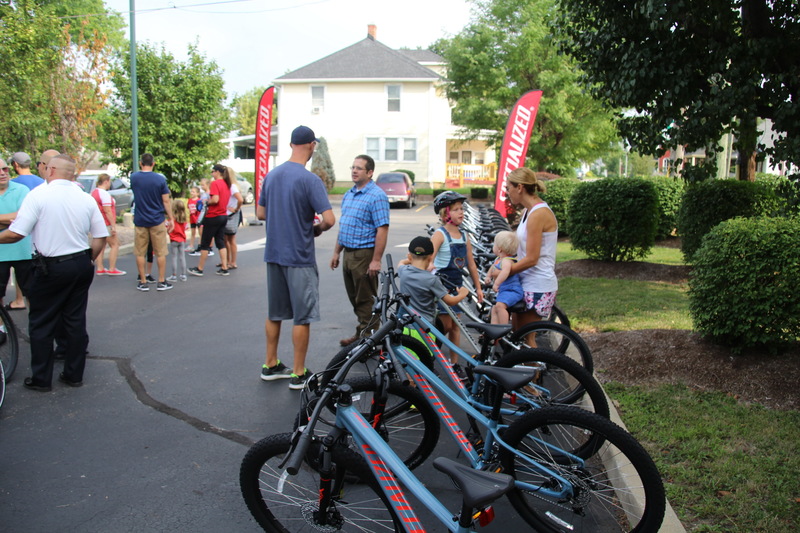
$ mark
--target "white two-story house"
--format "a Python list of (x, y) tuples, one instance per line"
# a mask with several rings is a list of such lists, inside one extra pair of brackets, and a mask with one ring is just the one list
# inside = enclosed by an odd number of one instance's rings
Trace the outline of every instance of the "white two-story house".
[(376, 160), (376, 173), (401, 169), (414, 171), (418, 186), (438, 187), (448, 181), (448, 186), (456, 186), (459, 176), (486, 177), (487, 181), (495, 179), (494, 151), (488, 149), (483, 140), (464, 141), (451, 123), (451, 108), (443, 89), (445, 66), (443, 58), (428, 50), (394, 50), (376, 40), (375, 26), (369, 26), (367, 38), (274, 80), (278, 96), (279, 129), (277, 163), (288, 160), (290, 152), (288, 136), (297, 125), (307, 125), (327, 141), (338, 184), (350, 184), (350, 167), (355, 156), (365, 152)]

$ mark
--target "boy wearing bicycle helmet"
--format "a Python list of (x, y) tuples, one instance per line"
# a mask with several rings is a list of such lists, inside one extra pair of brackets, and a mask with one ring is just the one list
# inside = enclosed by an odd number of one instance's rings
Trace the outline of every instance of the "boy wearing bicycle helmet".
[[(433, 255), (433, 264), (436, 273), (444, 278), (453, 286), (462, 288), (464, 269), (466, 268), (475, 288), (478, 302), (483, 302), (483, 296), (479, 276), (472, 252), (472, 245), (460, 227), (464, 219), (464, 209), (463, 205), (466, 197), (454, 191), (445, 191), (437, 196), (434, 200), (434, 212), (439, 215), (442, 226), (433, 233), (431, 240), (434, 248)], [(442, 304), (440, 304), (439, 315), (444, 331), (455, 345), (460, 345), (460, 331)], [(463, 379), (466, 375), (458, 363), (458, 355), (451, 351), (450, 358), (454, 369)], [(455, 313), (461, 313), (460, 308), (454, 307)]]

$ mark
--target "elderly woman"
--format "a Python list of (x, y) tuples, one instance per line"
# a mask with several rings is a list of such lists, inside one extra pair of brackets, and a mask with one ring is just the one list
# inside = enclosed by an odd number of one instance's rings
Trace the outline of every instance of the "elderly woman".
[[(29, 236), (14, 244), (8, 244), (0, 246), (0, 286), (3, 290), (0, 294), (0, 305), (4, 298), (12, 267), (15, 271), (18, 287), (22, 290), (14, 301), (4, 306), (9, 310), (25, 309), (25, 301), (23, 295), (27, 296), (26, 289), (31, 270), (32, 244), (30, 236)], [(5, 161), (0, 158), (0, 229), (6, 229), (15, 218), (23, 200), (29, 191), (27, 186), (10, 181), (9, 168)]]
[(96, 183), (96, 188), (90, 193), (97, 203), (107, 228), (109, 235), (106, 241), (106, 246), (109, 247), (108, 269), (104, 269), (104, 252), (101, 252), (96, 261), (96, 275), (122, 276), (127, 272), (116, 269), (116, 264), (120, 247), (116, 226), (116, 214), (115, 201), (113, 197), (109, 192), (111, 185), (111, 178), (109, 174), (103, 173), (98, 176)]
[(538, 195), (546, 190), (543, 180), (537, 179), (535, 172), (527, 168), (519, 168), (508, 174), (506, 190), (512, 205), (524, 207), (516, 233), (519, 241), (519, 247), (517, 251), (517, 262), (511, 267), (511, 274), (518, 274), (522, 285), (526, 307), (525, 312), (515, 314), (512, 318), (515, 330), (529, 323), (545, 319), (549, 316), (555, 301), (558, 283), (554, 268), (558, 233), (558, 223), (551, 209)]

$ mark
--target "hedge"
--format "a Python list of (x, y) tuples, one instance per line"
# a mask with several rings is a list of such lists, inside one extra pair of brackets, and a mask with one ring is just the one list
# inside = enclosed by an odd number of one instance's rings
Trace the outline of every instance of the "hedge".
[(684, 194), (678, 214), (678, 232), (681, 238), (681, 248), (687, 262), (693, 262), (693, 256), (700, 246), (703, 237), (715, 226), (723, 221), (736, 217), (770, 216), (779, 212), (781, 203), (773, 188), (762, 182), (751, 182), (727, 179), (715, 179), (694, 183), (688, 186)]
[(570, 198), (575, 190), (583, 183), (575, 178), (561, 178), (546, 182), (546, 193), (541, 194), (542, 199), (545, 200), (553, 211), (559, 224), (559, 235), (569, 235), (569, 211), (568, 207)]
[(689, 282), (690, 312), (697, 331), (715, 342), (732, 348), (735, 353), (745, 348), (765, 347), (772, 353), (796, 341), (800, 335), (800, 300), (797, 296), (797, 283), (800, 277), (800, 219), (758, 217), (729, 219), (717, 225), (702, 239), (702, 243), (694, 256), (693, 274)]
[(659, 221), (656, 235), (656, 239), (660, 240), (665, 239), (673, 235), (677, 227), (677, 219), (685, 187), (685, 183), (682, 179), (658, 176), (645, 178), (655, 185), (658, 195), (659, 217)]
[(637, 178), (607, 178), (600, 180), (581, 184), (573, 193), (568, 204), (569, 220), (568, 229), (573, 247), (586, 253), (590, 258), (609, 261), (630, 261), (645, 257), (654, 245), (659, 216), (657, 188), (650, 181)]

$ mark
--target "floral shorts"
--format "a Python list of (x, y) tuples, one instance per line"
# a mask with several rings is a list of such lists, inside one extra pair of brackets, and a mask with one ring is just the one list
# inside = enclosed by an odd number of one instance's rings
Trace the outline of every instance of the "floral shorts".
[(536, 292), (524, 292), (524, 302), (525, 300), (527, 310), (535, 310), (539, 316), (545, 318), (549, 317), (553, 306), (554, 305), (557, 292), (548, 292), (544, 293)]

